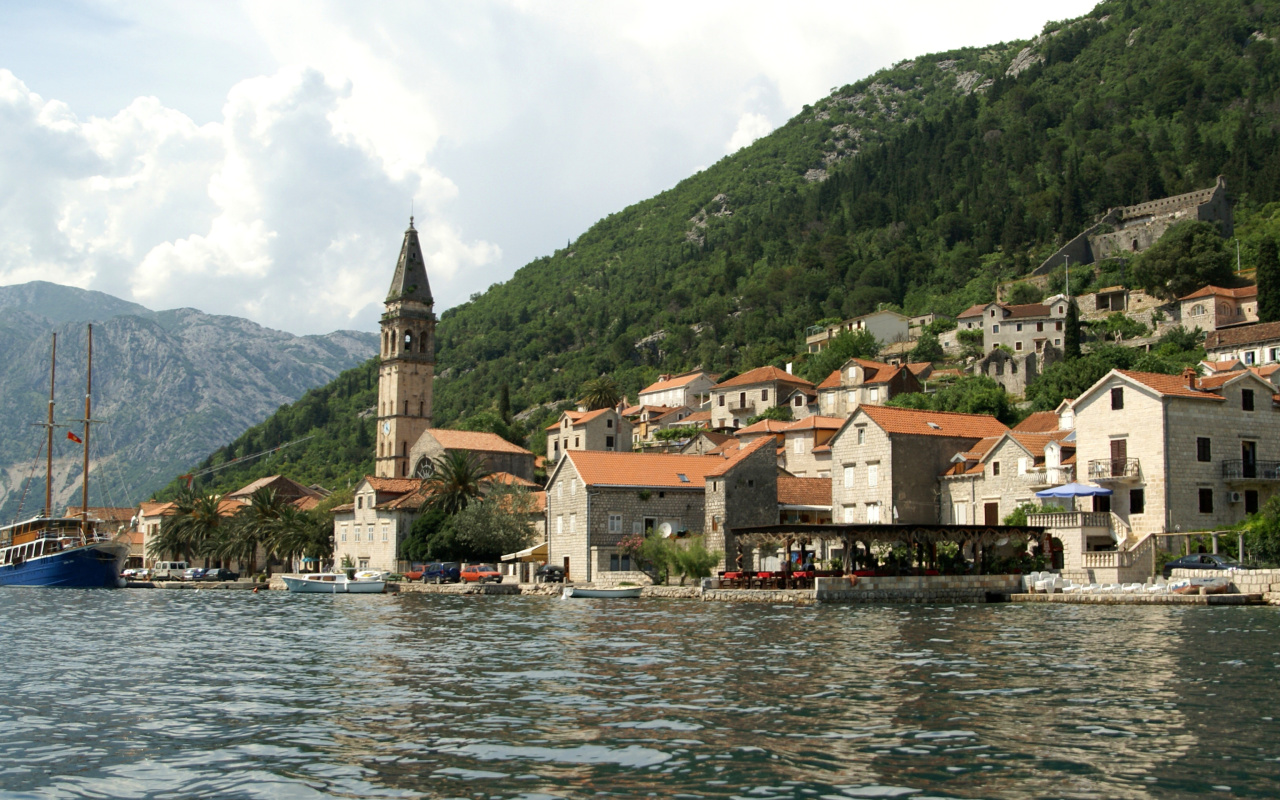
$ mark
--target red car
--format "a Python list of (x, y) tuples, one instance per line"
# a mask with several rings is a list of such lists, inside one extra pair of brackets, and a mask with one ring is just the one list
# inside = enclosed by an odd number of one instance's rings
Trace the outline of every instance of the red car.
[(465, 566), (461, 573), (461, 577), (464, 582), (474, 582), (481, 583), (486, 582), (501, 583), (503, 579), (502, 575), (493, 565), (487, 564), (476, 564)]

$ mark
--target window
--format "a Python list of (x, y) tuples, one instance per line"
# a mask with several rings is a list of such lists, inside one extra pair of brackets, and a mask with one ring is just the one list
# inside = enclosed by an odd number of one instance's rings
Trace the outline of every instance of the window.
[(745, 392), (741, 392), (739, 399), (739, 407), (742, 408), (746, 407), (747, 399), (746, 401), (747, 396)]
[(557, 482), (557, 499), (563, 499), (563, 492), (564, 482)]
[(876, 524), (880, 523), (880, 505), (877, 503), (867, 504), (867, 522), (871, 524)]
[(1122, 410), (1124, 407), (1123, 387), (1118, 387), (1111, 389), (1111, 406), (1112, 410)]
[(1061, 346), (1062, 342), (1061, 338), (1055, 338), (1054, 342), (1056, 347), (1057, 346)]
[(1000, 332), (1000, 328), (999, 324), (993, 324), (992, 327), (992, 332), (993, 334), (997, 334)]
[(1198, 490), (1199, 498), (1199, 509), (1200, 513), (1207, 514), (1213, 513), (1213, 490), (1208, 488), (1202, 488)]
[(803, 404), (803, 396), (797, 396), (794, 401), (794, 405), (797, 407), (801, 407)]
[(796, 437), (794, 440), (794, 454), (804, 454), (803, 437)]
[(857, 444), (861, 445), (865, 444), (865, 436), (866, 430), (863, 426), (858, 428)]
[(721, 408), (725, 406), (725, 395), (720, 395), (718, 399), (718, 404)]
[(572, 535), (576, 533), (576, 514), (570, 514), (569, 519), (569, 534)]
[(608, 517), (608, 531), (611, 533), (622, 533), (622, 515), (618, 514), (610, 514)]
[(1251, 351), (1244, 352), (1244, 363), (1251, 366), (1256, 364), (1256, 351)]
[(1019, 341), (1015, 342), (1015, 350), (1020, 352), (1023, 348), (1023, 343), (1024, 342)]
[(878, 484), (878, 464), (871, 464), (867, 466), (868, 480), (868, 487), (876, 487)]
[(1022, 323), (1017, 323), (1014, 329), (1018, 332), (1022, 332), (1023, 328)]
[(363, 496), (357, 496), (357, 506), (356, 504), (357, 509), (363, 509)]
[(689, 483), (690, 479), (688, 478), (687, 474), (682, 473), (678, 473), (677, 476), (679, 480), (683, 483)]
[(1191, 308), (1190, 312), (1190, 316), (1194, 317), (1201, 316), (1205, 315), (1205, 308), (1202, 304), (1197, 304)]
[(879, 400), (879, 387), (874, 387), (870, 389), (870, 399), (871, 403), (877, 403)]
[(1143, 489), (1131, 489), (1129, 495), (1129, 513), (1133, 515), (1145, 513), (1145, 497)]
[(341, 541), (346, 543), (347, 539), (347, 534), (344, 527), (344, 529), (341, 534)]
[(384, 523), (382, 527), (382, 541), (387, 543), (389, 535), (389, 526)]
[(1197, 449), (1197, 461), (1202, 462), (1211, 462), (1211, 440), (1207, 437), (1198, 437), (1196, 441)]
[(845, 466), (843, 470), (843, 485), (847, 488), (852, 487), (854, 482), (854, 466)]
[(1057, 321), (1055, 330), (1059, 331), (1063, 330), (1063, 324), (1061, 321)]
[(1038, 322), (1037, 325), (1037, 332), (1043, 332), (1044, 330), (1044, 323), (1042, 322)]
[(580, 445), (580, 437), (575, 435), (574, 440), (574, 447), (575, 449), (579, 447)]
[(1254, 514), (1258, 512), (1258, 504), (1259, 496), (1257, 490), (1245, 490), (1244, 494), (1245, 514)]
[(607, 423), (606, 426), (609, 430), (613, 428), (613, 420), (611, 419), (607, 419)]
[(1267, 352), (1267, 361), (1272, 363), (1277, 361), (1280, 357), (1280, 348), (1270, 348)]
[(571, 478), (569, 484), (570, 482), (570, 497), (576, 497), (576, 491), (577, 483), (576, 479)]
[(855, 507), (851, 505), (843, 507), (843, 521), (847, 524), (855, 522)]
[(1241, 392), (1241, 398), (1242, 410), (1250, 412), (1254, 410), (1254, 391), (1250, 389), (1243, 389)]
[(612, 450), (615, 445), (615, 436), (606, 436), (606, 448)]
[(769, 393), (767, 389), (761, 389), (761, 398), (762, 402), (767, 402)]
[(1018, 460), (1018, 475), (1025, 475), (1027, 471), (1028, 461), (1026, 457), (1020, 457)]
[(1000, 470), (1001, 466), (999, 461), (992, 461), (991, 464), (991, 473), (993, 477), (1001, 474)]

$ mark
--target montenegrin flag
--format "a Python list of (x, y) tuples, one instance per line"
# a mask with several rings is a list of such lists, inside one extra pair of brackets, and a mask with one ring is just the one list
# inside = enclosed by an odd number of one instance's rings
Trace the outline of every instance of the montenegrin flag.
[(68, 439), (76, 443), (82, 443), (82, 439), (73, 432), (69, 431), (67, 433), (67, 439)]

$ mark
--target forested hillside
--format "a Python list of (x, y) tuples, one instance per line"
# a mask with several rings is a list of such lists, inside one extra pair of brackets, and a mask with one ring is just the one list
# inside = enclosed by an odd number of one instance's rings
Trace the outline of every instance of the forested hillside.
[(888, 306), (910, 313), (955, 311), (993, 298), (995, 283), (1022, 275), (1106, 209), (1206, 187), (1223, 173), (1236, 207), (1243, 262), (1249, 267), (1260, 231), (1279, 232), (1280, 190), (1280, 4), (1216, 0), (1181, 2), (1114, 0), (1078, 20), (1048, 23), (1037, 39), (931, 55), (893, 66), (815, 102), (777, 131), (659, 195), (603, 219), (565, 248), (519, 269), (512, 279), (441, 315), (437, 342), (436, 425), (451, 425), (495, 404), (507, 385), (512, 411), (572, 398), (584, 381), (607, 372), (630, 394), (659, 373), (701, 366), (722, 372), (795, 359), (808, 325)]

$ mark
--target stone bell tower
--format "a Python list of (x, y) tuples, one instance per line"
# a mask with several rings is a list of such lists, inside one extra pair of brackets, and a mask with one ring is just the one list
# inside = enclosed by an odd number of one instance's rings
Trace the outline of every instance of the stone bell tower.
[(424, 431), (432, 426), (432, 386), (435, 358), (433, 299), (416, 230), (410, 218), (381, 320), (381, 362), (379, 380), (375, 473), (376, 477), (409, 477), (412, 467), (408, 462), (408, 454)]

